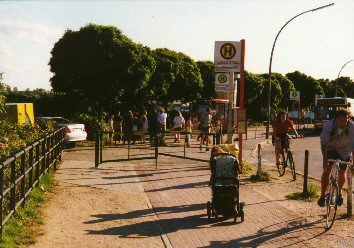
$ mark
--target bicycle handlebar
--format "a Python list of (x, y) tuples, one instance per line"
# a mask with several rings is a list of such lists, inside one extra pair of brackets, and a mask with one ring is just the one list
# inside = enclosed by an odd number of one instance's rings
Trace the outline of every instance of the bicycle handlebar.
[(337, 159), (336, 160), (332, 159), (328, 159), (329, 162), (332, 162), (340, 164), (345, 164), (349, 166), (352, 166), (353, 168), (353, 163), (344, 161)]

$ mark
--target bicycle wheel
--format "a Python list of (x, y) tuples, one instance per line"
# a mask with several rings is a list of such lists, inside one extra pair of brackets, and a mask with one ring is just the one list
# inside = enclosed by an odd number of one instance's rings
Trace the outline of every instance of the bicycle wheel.
[(326, 213), (326, 225), (327, 229), (330, 229), (332, 226), (335, 220), (336, 213), (337, 207), (338, 193), (338, 189), (337, 184), (335, 184), (331, 183), (327, 194), (326, 205), (327, 210)]
[(285, 159), (284, 151), (282, 149), (280, 156), (281, 154), (280, 158), (281, 162), (280, 160), (280, 164), (277, 164), (277, 168), (280, 176), (283, 176), (285, 172), (286, 163), (287, 163)]
[(293, 158), (292, 153), (290, 150), (287, 154), (287, 158), (289, 162), (289, 167), (291, 171), (293, 178), (294, 182), (296, 179), (296, 175), (295, 164)]

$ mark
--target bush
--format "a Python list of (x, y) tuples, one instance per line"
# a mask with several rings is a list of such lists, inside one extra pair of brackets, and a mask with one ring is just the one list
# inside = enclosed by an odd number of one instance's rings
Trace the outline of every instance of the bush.
[(265, 170), (261, 170), (261, 173), (256, 173), (256, 174), (251, 176), (250, 179), (253, 182), (267, 182), (271, 180), (269, 172)]
[(36, 121), (34, 126), (28, 124), (22, 125), (10, 123), (5, 120), (0, 120), (0, 127), (1, 125), (0, 134), (0, 162), (5, 161), (9, 157), (25, 147), (53, 131), (53, 128), (51, 124), (44, 121), (44, 120), (40, 121)]
[(4, 117), (5, 109), (5, 98), (6, 100), (5, 93), (5, 86), (0, 80), (0, 120)]
[(316, 199), (320, 196), (318, 193), (318, 189), (316, 185), (310, 183), (307, 187), (307, 193), (304, 194), (303, 192), (297, 192), (290, 194), (286, 195), (285, 197), (289, 199), (295, 200), (312, 201)]
[(241, 164), (240, 165), (240, 173), (242, 174), (246, 174), (253, 170), (252, 166), (245, 160), (242, 160)]

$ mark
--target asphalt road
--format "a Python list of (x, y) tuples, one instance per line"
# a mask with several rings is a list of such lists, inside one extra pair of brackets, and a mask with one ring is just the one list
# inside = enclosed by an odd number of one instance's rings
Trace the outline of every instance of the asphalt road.
[[(294, 152), (294, 159), (297, 171), (302, 172), (304, 171), (305, 150), (309, 150), (309, 175), (315, 178), (320, 179), (322, 174), (322, 155), (320, 145), (320, 139), (319, 134), (312, 134), (311, 136), (302, 138), (303, 139), (298, 139), (292, 140), (291, 146)], [(262, 161), (266, 159), (266, 162), (273, 163), (275, 167), (275, 159), (274, 148), (271, 144), (266, 146), (261, 150)]]

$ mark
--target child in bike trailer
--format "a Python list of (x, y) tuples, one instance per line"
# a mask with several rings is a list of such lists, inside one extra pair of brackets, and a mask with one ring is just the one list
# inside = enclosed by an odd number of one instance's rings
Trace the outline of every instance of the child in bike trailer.
[[(351, 154), (354, 158), (354, 123), (350, 119), (351, 115), (350, 111), (344, 108), (338, 108), (335, 114), (335, 118), (331, 120), (324, 126), (320, 137), (321, 143), (321, 147), (323, 158), (323, 173), (321, 179), (321, 196), (318, 201), (318, 205), (322, 207), (325, 206), (325, 196), (326, 190), (329, 184), (331, 169), (332, 171), (333, 162), (328, 163), (328, 159), (339, 159), (343, 161), (350, 162)], [(341, 192), (343, 186), (345, 182), (345, 172), (348, 165), (341, 164), (338, 173), (338, 185), (339, 191), (338, 206), (341, 206), (343, 202), (343, 198)]]
[(288, 115), (286, 111), (280, 111), (273, 125), (273, 138), (274, 140), (273, 145), (275, 145), (275, 150), (276, 164), (279, 165), (280, 163), (280, 155), (282, 147), (284, 147), (287, 140), (285, 139), (288, 137), (288, 133), (290, 129), (294, 134), (297, 138), (298, 134), (294, 127), (293, 123), (289, 118), (288, 120)]

